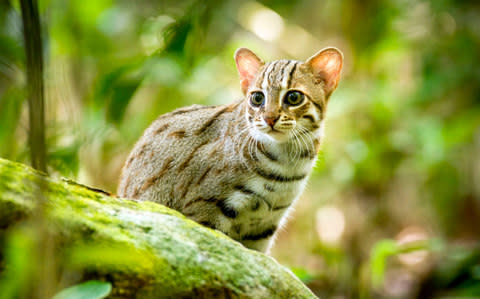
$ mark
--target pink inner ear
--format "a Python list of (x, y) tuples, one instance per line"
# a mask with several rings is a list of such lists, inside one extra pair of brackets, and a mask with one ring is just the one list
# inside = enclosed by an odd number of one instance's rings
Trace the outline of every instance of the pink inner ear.
[(343, 60), (341, 53), (338, 50), (331, 48), (324, 50), (315, 55), (307, 61), (311, 66), (316, 77), (320, 80), (324, 81), (327, 94), (328, 96), (335, 89), (338, 84), (340, 77), (340, 73), (342, 68)]
[(243, 92), (245, 93), (252, 81), (255, 77), (259, 69), (263, 64), (263, 63), (254, 53), (247, 49), (241, 47), (235, 54), (235, 59), (238, 71), (240, 76), (240, 80)]
[(248, 58), (244, 59), (241, 59), (241, 61), (239, 65), (239, 72), (241, 77), (244, 77), (249, 80), (252, 79), (255, 75), (260, 66), (260, 64), (255, 61), (250, 60)]

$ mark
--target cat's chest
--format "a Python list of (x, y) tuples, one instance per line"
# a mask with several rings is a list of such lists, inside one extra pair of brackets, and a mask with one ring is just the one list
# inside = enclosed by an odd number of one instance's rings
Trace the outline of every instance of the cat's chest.
[(283, 148), (263, 146), (258, 146), (250, 152), (251, 162), (248, 171), (249, 173), (244, 183), (244, 187), (241, 193), (243, 195), (251, 195), (252, 198), (260, 198), (261, 206), (268, 212), (272, 212), (281, 211), (288, 207), (302, 192), (316, 159), (303, 158), (305, 159), (292, 159), (291, 152)]
[[(307, 178), (294, 182), (275, 183), (256, 177), (245, 182), (242, 186), (242, 190), (237, 190), (231, 194), (226, 201), (224, 206), (220, 207), (221, 212), (217, 220), (217, 228), (225, 232), (230, 236), (251, 248), (263, 248), (268, 240), (281, 225), (282, 219), (285, 219), (285, 215), (294, 202), (301, 194), (306, 184)], [(235, 214), (228, 214), (233, 211), (235, 211)]]
[(227, 211), (235, 211), (235, 217), (220, 217), (220, 225), (224, 231), (229, 231), (231, 236), (237, 239), (245, 241), (253, 241), (264, 238), (267, 234), (276, 230), (280, 221), (288, 209), (303, 191), (313, 164), (312, 160), (298, 161), (292, 163), (278, 151), (270, 148), (265, 150), (266, 154), (255, 151), (249, 169), (249, 174), (240, 182), (234, 185), (232, 190), (222, 207)]

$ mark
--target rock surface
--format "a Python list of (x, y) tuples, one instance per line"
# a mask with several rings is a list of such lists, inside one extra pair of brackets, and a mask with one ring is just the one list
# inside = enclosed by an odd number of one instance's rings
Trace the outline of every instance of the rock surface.
[(79, 280), (96, 279), (111, 281), (113, 288), (111, 298), (317, 298), (290, 271), (268, 256), (245, 248), (221, 233), (204, 227), (161, 205), (149, 202), (138, 202), (114, 197), (71, 182), (52, 179), (24, 165), (0, 159), (0, 230), (7, 230), (30, 216), (33, 212), (40, 195), (46, 199), (45, 214), (49, 232), (55, 236), (56, 252), (59, 252), (61, 272), (75, 273)]

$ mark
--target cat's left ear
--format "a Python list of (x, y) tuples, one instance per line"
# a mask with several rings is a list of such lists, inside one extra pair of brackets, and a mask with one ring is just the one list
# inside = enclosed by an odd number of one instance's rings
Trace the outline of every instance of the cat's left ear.
[(246, 93), (250, 84), (251, 84), (254, 79), (260, 68), (264, 63), (259, 57), (250, 50), (246, 48), (240, 48), (235, 52), (234, 56), (236, 63), (237, 69), (239, 73), (240, 77), (240, 81), (243, 93)]
[(330, 47), (322, 50), (317, 53), (311, 57), (305, 63), (310, 66), (318, 82), (324, 82), (325, 86), (326, 97), (328, 98), (337, 86), (340, 79), (340, 75), (343, 64), (343, 55), (341, 51), (334, 47)]

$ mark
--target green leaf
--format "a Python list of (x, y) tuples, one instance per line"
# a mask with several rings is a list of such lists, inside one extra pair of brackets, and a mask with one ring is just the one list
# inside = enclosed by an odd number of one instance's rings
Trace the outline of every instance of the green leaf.
[(78, 285), (73, 286), (63, 290), (56, 295), (55, 295), (53, 299), (97, 299), (104, 298), (110, 294), (112, 286), (109, 282), (96, 281), (92, 280)]
[(383, 283), (386, 265), (388, 257), (395, 254), (398, 250), (398, 246), (396, 242), (392, 240), (382, 240), (377, 242), (373, 248), (371, 252), (371, 265), (370, 263), (372, 274), (372, 282), (375, 287), (379, 287)]
[(291, 268), (291, 270), (302, 282), (306, 284), (314, 280), (315, 278), (314, 276), (305, 269), (301, 268)]
[(135, 62), (128, 65), (120, 67), (106, 74), (99, 80), (94, 97), (94, 108), (97, 110), (101, 110), (105, 109), (106, 119), (108, 121), (115, 124), (119, 124), (122, 120), (127, 107), (144, 78), (143, 65), (141, 62)]
[(420, 250), (429, 250), (431, 251), (440, 248), (440, 245), (437, 240), (422, 240), (411, 242), (405, 244), (399, 245), (396, 241), (388, 239), (377, 242), (371, 251), (371, 257), (370, 262), (372, 283), (375, 288), (379, 287), (383, 284), (385, 273), (386, 266), (388, 258), (395, 255), (412, 252)]
[(79, 168), (79, 160), (78, 153), (79, 145), (77, 141), (71, 144), (64, 146), (53, 146), (49, 147), (48, 157), (49, 167), (53, 168), (54, 170), (59, 172), (63, 175), (69, 177), (74, 177), (77, 175)]
[(121, 122), (126, 110), (129, 103), (140, 84), (142, 80), (132, 80), (130, 81), (118, 82), (114, 86), (111, 99), (107, 107), (107, 120), (113, 123), (118, 124)]

